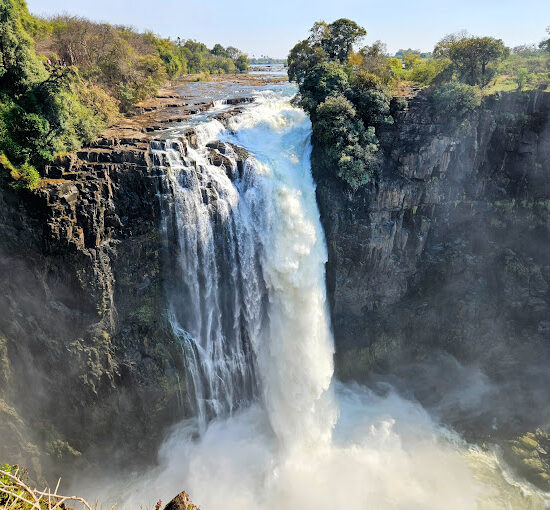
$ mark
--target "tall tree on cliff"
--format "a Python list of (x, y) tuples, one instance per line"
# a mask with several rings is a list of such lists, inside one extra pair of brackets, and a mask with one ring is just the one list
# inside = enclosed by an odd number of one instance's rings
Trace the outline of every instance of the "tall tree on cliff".
[(287, 60), (289, 79), (298, 83), (302, 83), (309, 71), (326, 60), (334, 61), (341, 65), (346, 64), (353, 47), (366, 34), (366, 30), (352, 20), (341, 18), (329, 24), (322, 22), (316, 22), (310, 31), (310, 37), (296, 44), (290, 52)]

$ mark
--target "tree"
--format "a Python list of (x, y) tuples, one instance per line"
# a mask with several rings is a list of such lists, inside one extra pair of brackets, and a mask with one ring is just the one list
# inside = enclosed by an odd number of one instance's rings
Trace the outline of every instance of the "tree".
[(228, 46), (226, 49), (226, 51), (233, 60), (237, 60), (239, 57), (243, 55), (242, 51), (237, 48), (232, 46)]
[(421, 58), (419, 54), (417, 53), (408, 52), (404, 54), (403, 59), (404, 67), (409, 70), (412, 69), (421, 63)]
[(34, 52), (32, 39), (28, 35), (21, 24), (21, 16), (23, 7), (13, 0), (0, 0), (0, 90), (21, 92), (33, 83), (45, 78), (45, 70)]
[(354, 77), (347, 95), (355, 107), (358, 115), (362, 120), (365, 126), (370, 126), (377, 127), (386, 124), (393, 124), (393, 119), (390, 114), (390, 96), (387, 92), (380, 78), (375, 74), (364, 71), (359, 71)]
[(518, 89), (518, 91), (522, 91), (527, 83), (528, 83), (530, 77), (529, 74), (530, 74), (527, 68), (520, 68), (516, 70), (516, 73), (514, 78), (516, 82)]
[(319, 44), (312, 45), (310, 41), (307, 39), (296, 44), (291, 50), (287, 60), (289, 80), (301, 84), (304, 80), (309, 71), (326, 60), (327, 56), (325, 52)]
[(391, 67), (390, 59), (387, 56), (387, 50), (385, 45), (381, 41), (377, 41), (369, 46), (367, 45), (360, 49), (359, 53), (362, 59), (360, 70), (377, 75), (380, 80), (387, 85), (391, 82), (394, 77), (394, 73)]
[(248, 58), (246, 55), (242, 54), (241, 55), (237, 57), (234, 61), (237, 69), (240, 73), (245, 73), (248, 69), (249, 67)]
[(309, 113), (314, 113), (318, 105), (324, 101), (329, 95), (343, 95), (349, 87), (347, 75), (341, 65), (336, 62), (325, 62), (314, 67), (306, 76), (300, 88), (302, 99), (302, 105)]
[(316, 141), (323, 150), (326, 156), (325, 166), (336, 171), (337, 176), (354, 189), (369, 182), (378, 166), (377, 152), (378, 148), (377, 142), (373, 127), (366, 129), (362, 121), (357, 117), (355, 108), (343, 95), (334, 95), (329, 97), (317, 107), (316, 120), (313, 126), (313, 133)]
[(213, 48), (210, 53), (214, 55), (231, 58), (231, 56), (221, 44), (215, 44)]
[(460, 35), (458, 36), (448, 36), (438, 43), (434, 50), (434, 55), (438, 58), (448, 58), (457, 74), (460, 81), (470, 85), (477, 85), (484, 87), (489, 83), (496, 73), (495, 64), (508, 56), (510, 51), (504, 44), (502, 40), (489, 37), (472, 37)]
[[(327, 30), (320, 31), (314, 26), (314, 32), (320, 39), (320, 44), (330, 60), (335, 60), (343, 65), (347, 63), (348, 58), (354, 44), (366, 35), (366, 30), (353, 21), (345, 18), (341, 18), (326, 26)], [(325, 29), (320, 23), (319, 28)]]

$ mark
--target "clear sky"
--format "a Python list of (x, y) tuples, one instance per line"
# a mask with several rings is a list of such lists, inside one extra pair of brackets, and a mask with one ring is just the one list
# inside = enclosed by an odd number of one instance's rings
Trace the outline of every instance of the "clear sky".
[(429, 51), (443, 35), (465, 29), (476, 35), (489, 35), (502, 38), (508, 46), (539, 42), (545, 34), (545, 29), (550, 23), (550, 0), (310, 0), (26, 0), (32, 13), (42, 15), (50, 15), (62, 13), (77, 14), (98, 21), (129, 25), (139, 29), (149, 29), (160, 35), (196, 39), (211, 46), (216, 43), (236, 46), (252, 55), (267, 55), (275, 57), (286, 57), (288, 51), (297, 41), (306, 37), (308, 29), (317, 20), (331, 21), (341, 17), (351, 18), (367, 29), (367, 43), (379, 39), (386, 43), (390, 51), (411, 47)]

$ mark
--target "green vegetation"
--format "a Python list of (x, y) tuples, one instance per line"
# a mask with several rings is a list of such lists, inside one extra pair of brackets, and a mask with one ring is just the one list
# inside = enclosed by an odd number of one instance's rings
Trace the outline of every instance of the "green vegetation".
[(433, 92), (433, 104), (436, 115), (444, 119), (461, 119), (480, 106), (482, 97), (481, 92), (479, 88), (466, 84), (457, 82), (453, 82), (444, 85)]
[(129, 110), (133, 104), (154, 95), (160, 86), (168, 80), (174, 80), (186, 74), (210, 73), (215, 74), (246, 72), (248, 68), (248, 58), (236, 48), (232, 47), (225, 48), (218, 43), (210, 50), (205, 44), (191, 40), (178, 39), (174, 41), (157, 37), (151, 32), (139, 33), (128, 27), (113, 26), (106, 24), (94, 23), (80, 17), (59, 16), (48, 20), (40, 20), (39, 28), (33, 29), (38, 51), (46, 61), (59, 64), (78, 67), (83, 78), (107, 91), (120, 105), (123, 111)]
[(319, 156), (318, 163), (325, 171), (334, 173), (353, 189), (370, 182), (377, 174), (381, 158), (378, 137), (383, 126), (393, 123), (393, 114), (407, 107), (407, 103), (402, 96), (410, 94), (410, 86), (430, 87), (434, 116), (440, 120), (445, 119), (453, 126), (459, 126), (467, 116), (481, 105), (483, 95), (503, 90), (547, 89), (550, 84), (550, 39), (543, 41), (539, 47), (521, 47), (511, 50), (505, 46), (502, 40), (491, 37), (475, 37), (466, 33), (452, 34), (445, 37), (437, 44), (432, 53), (423, 53), (413, 50), (401, 50), (391, 57), (381, 41), (355, 49), (367, 32), (350, 19), (340, 19), (328, 24), (322, 21), (314, 24), (308, 38), (296, 44), (290, 52), (287, 60), (289, 80), (298, 83), (299, 93), (296, 101), (309, 113), (313, 127), (313, 140)]
[(508, 56), (511, 52), (504, 44), (502, 40), (489, 37), (472, 37), (465, 35), (453, 35), (445, 36), (436, 46), (434, 50), (434, 58), (449, 59), (451, 70), (460, 82), (473, 86), (485, 87), (493, 79), (497, 72), (497, 64)]
[(52, 161), (56, 154), (73, 151), (90, 142), (121, 113), (127, 112), (138, 102), (154, 96), (163, 84), (189, 73), (224, 73), (247, 72), (249, 59), (235, 47), (225, 48), (218, 44), (211, 50), (201, 43), (194, 41), (173, 40), (160, 38), (151, 33), (139, 33), (130, 28), (90, 22), (83, 18), (64, 16), (47, 19), (35, 18), (29, 14), (24, 0), (0, 0), (0, 173), (17, 189), (33, 189), (40, 183), (39, 170)]
[(55, 153), (74, 149), (93, 138), (109, 119), (113, 112), (112, 101), (100, 90), (84, 87), (77, 69), (65, 67), (46, 70), (34, 51), (33, 41), (25, 29), (31, 19), (22, 0), (2, 0), (0, 6), (0, 166), (16, 188), (35, 188), (39, 181), (37, 168), (51, 161)]
[(353, 189), (369, 182), (379, 167), (378, 151), (379, 147), (375, 131), (378, 126), (393, 122), (389, 114), (390, 96), (386, 79), (392, 75), (379, 47), (365, 47), (358, 55), (352, 52), (353, 45), (365, 35), (366, 31), (351, 20), (340, 19), (330, 24), (319, 22), (312, 27), (309, 38), (299, 43), (291, 50), (288, 60), (289, 78), (299, 84), (300, 104), (309, 114), (312, 119), (314, 140), (322, 151), (324, 164)]

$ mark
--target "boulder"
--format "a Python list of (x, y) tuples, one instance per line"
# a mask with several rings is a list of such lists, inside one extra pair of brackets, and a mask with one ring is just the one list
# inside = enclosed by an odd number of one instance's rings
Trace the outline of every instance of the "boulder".
[(199, 510), (198, 507), (191, 502), (188, 494), (183, 491), (170, 501), (164, 508), (164, 510)]

